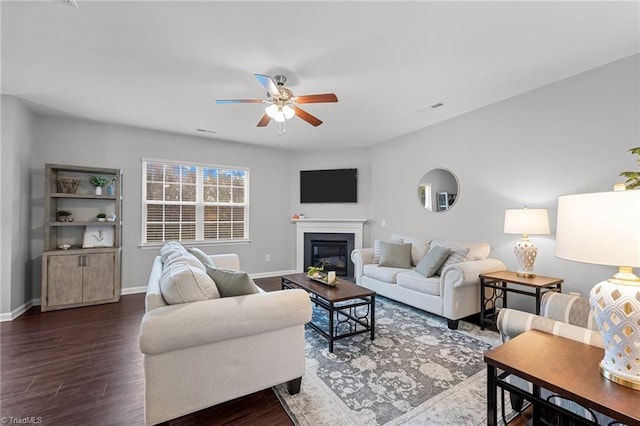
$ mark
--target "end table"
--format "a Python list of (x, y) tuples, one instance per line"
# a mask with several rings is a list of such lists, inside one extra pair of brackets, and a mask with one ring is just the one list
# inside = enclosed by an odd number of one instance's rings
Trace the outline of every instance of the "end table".
[[(496, 301), (502, 300), (502, 307), (507, 307), (507, 294), (510, 292), (535, 297), (536, 304), (535, 313), (540, 314), (540, 302), (542, 294), (550, 291), (561, 292), (561, 287), (563, 279), (541, 276), (537, 276), (529, 278), (518, 276), (516, 272), (510, 271), (499, 271), (490, 273), (480, 274), (480, 321), (481, 329), (484, 330), (486, 322), (495, 323), (495, 318), (497, 315)], [(533, 291), (509, 287), (509, 284), (514, 284), (534, 289)], [(486, 289), (493, 289), (488, 297)], [(486, 313), (490, 310), (494, 311), (491, 313)]]

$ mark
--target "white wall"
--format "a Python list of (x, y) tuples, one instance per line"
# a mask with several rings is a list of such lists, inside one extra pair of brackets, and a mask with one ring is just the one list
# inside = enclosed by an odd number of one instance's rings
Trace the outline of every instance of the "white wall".
[[(512, 247), (519, 236), (503, 234), (504, 209), (525, 207), (548, 208), (552, 229), (555, 233), (557, 197), (564, 194), (612, 190), (614, 183), (624, 180), (618, 176), (621, 171), (638, 169), (634, 157), (627, 150), (640, 144), (639, 127), (639, 54), (484, 108), (376, 146), (371, 151), (372, 195), (372, 238), (383, 238), (395, 231), (413, 233), (439, 239), (487, 241), (492, 245), (492, 256), (502, 259), (510, 269), (516, 268)], [(579, 264), (559, 259), (554, 256), (555, 244), (554, 235), (530, 237), (541, 249), (534, 269), (538, 274), (565, 278), (564, 291), (575, 291), (586, 294), (595, 283), (612, 275), (616, 268)], [(417, 187), (424, 173), (436, 167), (451, 169), (460, 181), (459, 199), (451, 210), (443, 214), (430, 214), (420, 206), (416, 195)], [(381, 227), (380, 219), (386, 219), (387, 227)]]
[[(141, 157), (148, 157), (247, 167), (251, 170), (250, 244), (201, 246), (207, 253), (239, 253), (241, 266), (250, 273), (289, 270), (293, 264), (289, 249), (292, 243), (290, 236), (290, 155), (287, 151), (199, 138), (81, 120), (43, 116), (38, 116), (36, 130), (36, 144), (32, 163), (34, 180), (40, 182), (37, 189), (37, 197), (43, 197), (44, 163), (70, 164), (119, 168), (123, 169), (123, 260), (122, 277), (123, 289), (146, 286), (151, 264), (160, 249), (143, 249), (139, 247), (141, 235)], [(42, 202), (34, 205), (34, 234), (38, 236), (32, 245), (34, 279), (34, 291), (40, 292), (40, 268), (42, 245)], [(271, 262), (265, 262), (265, 254), (271, 254)]]
[(39, 296), (32, 294), (29, 256), (31, 207), (32, 201), (30, 162), (33, 143), (32, 139), (33, 115), (20, 100), (9, 96), (2, 96), (2, 141), (0, 151), (0, 193), (2, 201), (0, 208), (0, 313), (3, 319), (13, 311), (15, 316), (28, 303)]

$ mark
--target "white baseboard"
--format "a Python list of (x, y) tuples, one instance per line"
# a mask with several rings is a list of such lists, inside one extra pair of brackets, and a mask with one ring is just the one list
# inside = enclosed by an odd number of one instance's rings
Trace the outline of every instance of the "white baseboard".
[(298, 271), (292, 270), (285, 270), (283, 271), (274, 271), (270, 272), (256, 273), (250, 274), (251, 279), (252, 278), (259, 278), (278, 277), (284, 275), (293, 274), (297, 272)]
[[(9, 313), (4, 313), (0, 314), (0, 322), (12, 321), (25, 312), (30, 308), (35, 305), (34, 300), (30, 300), (24, 304)], [(40, 299), (36, 299), (39, 306)]]
[(137, 294), (141, 293), (145, 293), (147, 288), (146, 286), (141, 286), (137, 287), (132, 287), (122, 288), (121, 293), (121, 295)]

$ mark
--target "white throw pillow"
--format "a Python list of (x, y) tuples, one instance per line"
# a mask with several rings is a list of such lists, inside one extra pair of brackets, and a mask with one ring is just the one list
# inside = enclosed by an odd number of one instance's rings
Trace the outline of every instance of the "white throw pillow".
[(219, 298), (220, 294), (214, 281), (203, 270), (191, 266), (184, 262), (173, 262), (163, 269), (160, 278), (160, 288), (163, 297), (168, 304), (175, 304), (193, 302), (202, 300)]
[(171, 254), (178, 252), (186, 252), (186, 250), (179, 242), (175, 241), (169, 241), (162, 246), (160, 250), (160, 254), (162, 263), (164, 263)]
[(164, 263), (164, 268), (174, 263), (179, 262), (187, 263), (188, 265), (199, 269), (206, 273), (204, 264), (194, 255), (186, 251), (182, 252), (176, 251), (170, 253)]

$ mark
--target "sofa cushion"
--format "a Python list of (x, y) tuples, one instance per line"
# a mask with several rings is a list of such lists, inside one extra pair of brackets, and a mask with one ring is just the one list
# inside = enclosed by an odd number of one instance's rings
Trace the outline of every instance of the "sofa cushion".
[(185, 262), (173, 262), (164, 267), (160, 277), (160, 287), (163, 298), (169, 304), (175, 304), (193, 302), (202, 300), (219, 298), (220, 294), (213, 280), (201, 269), (191, 266)]
[(463, 262), (467, 259), (467, 256), (469, 252), (469, 248), (456, 247), (454, 246), (450, 248), (450, 254), (437, 272), (437, 275), (441, 275), (445, 270), (445, 269), (451, 265)]
[(381, 281), (391, 284), (396, 284), (396, 277), (398, 273), (405, 272), (407, 271), (407, 269), (401, 268), (381, 267), (375, 264), (365, 264), (363, 267), (363, 275)]
[(391, 239), (387, 240), (374, 240), (373, 251), (373, 262), (371, 263), (378, 264), (380, 260), (380, 258), (381, 242), (385, 241), (389, 242), (402, 243), (402, 239), (396, 239), (392, 237)]
[(418, 236), (395, 233), (391, 235), (391, 240), (397, 240), (404, 243), (409, 243), (412, 245), (411, 252), (411, 265), (416, 266), (419, 262), (427, 253), (430, 247), (430, 240), (424, 237)]
[(174, 263), (180, 263), (178, 262), (187, 263), (189, 266), (200, 269), (203, 272), (205, 272), (205, 267), (201, 261), (196, 257), (185, 250), (184, 252), (178, 251), (171, 251), (165, 260), (163, 264), (165, 268), (170, 265)]
[(407, 269), (411, 268), (411, 244), (385, 242), (384, 241), (380, 243), (380, 261), (378, 266), (387, 267), (403, 268)]
[(435, 276), (430, 278), (425, 277), (415, 270), (400, 272), (396, 277), (397, 285), (401, 287), (422, 293), (438, 296), (440, 296), (440, 277)]
[(186, 252), (186, 250), (179, 242), (175, 241), (169, 241), (164, 244), (161, 248), (160, 253), (162, 263), (165, 263), (166, 259), (172, 254), (176, 252)]
[(206, 265), (212, 267), (216, 267), (216, 266), (214, 262), (205, 252), (200, 249), (196, 247), (192, 247), (187, 249), (188, 252), (194, 256), (204, 265)]
[(449, 255), (451, 250), (449, 248), (438, 246), (433, 246), (425, 256), (419, 262), (416, 267), (416, 271), (424, 276), (428, 278), (434, 275), (440, 268), (447, 259)]
[(231, 297), (259, 293), (258, 287), (256, 285), (246, 272), (217, 268), (206, 266), (206, 272), (214, 281), (220, 293), (221, 297)]

